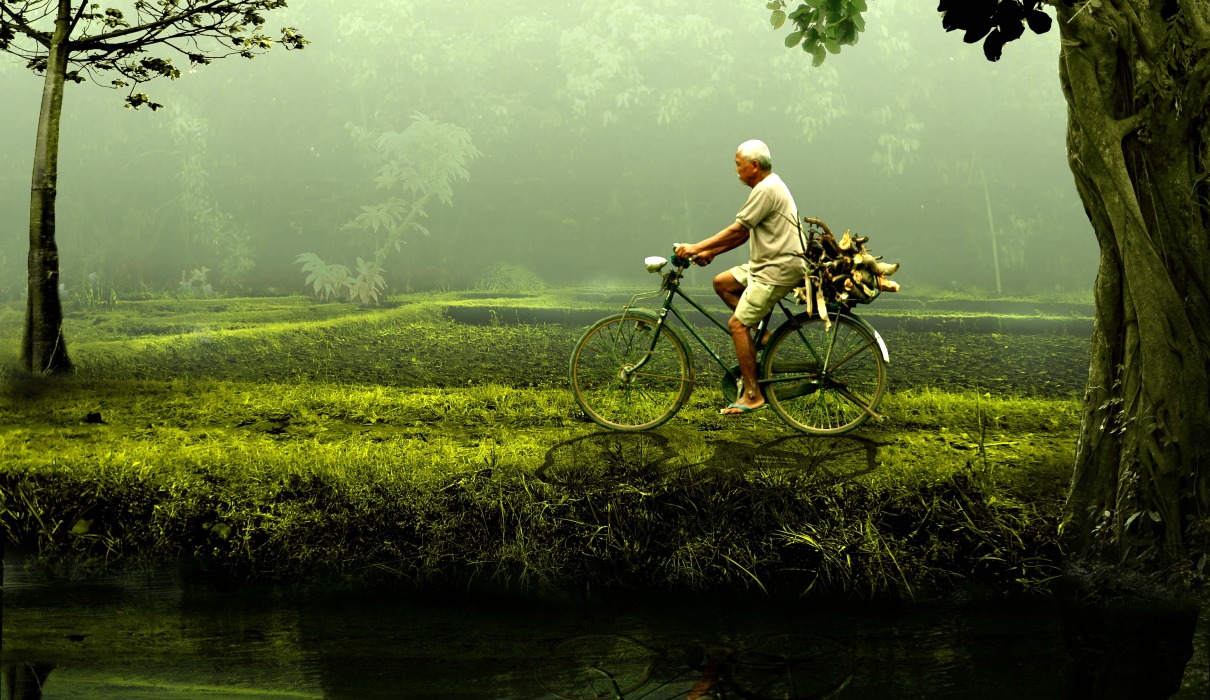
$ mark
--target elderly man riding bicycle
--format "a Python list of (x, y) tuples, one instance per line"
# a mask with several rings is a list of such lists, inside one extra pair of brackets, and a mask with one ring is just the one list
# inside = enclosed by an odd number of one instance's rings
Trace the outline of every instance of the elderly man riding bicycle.
[(765, 407), (765, 399), (757, 382), (756, 343), (750, 332), (776, 305), (779, 300), (801, 284), (806, 270), (796, 205), (785, 183), (773, 172), (769, 148), (760, 140), (749, 140), (740, 145), (735, 156), (736, 171), (740, 180), (752, 190), (732, 224), (713, 236), (693, 245), (682, 245), (675, 250), (677, 256), (693, 259), (696, 264), (706, 266), (718, 255), (750, 242), (749, 262), (729, 269), (715, 276), (713, 282), (716, 293), (734, 312), (729, 321), (728, 328), (732, 336), (743, 382), (743, 391), (736, 401), (719, 411), (725, 415), (740, 415)]

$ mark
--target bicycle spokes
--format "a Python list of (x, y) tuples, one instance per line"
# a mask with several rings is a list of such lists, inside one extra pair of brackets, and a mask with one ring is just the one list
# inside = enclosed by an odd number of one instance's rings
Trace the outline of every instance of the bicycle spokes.
[(580, 406), (594, 422), (617, 430), (644, 430), (662, 424), (677, 411), (687, 398), (692, 387), (688, 353), (683, 343), (667, 326), (663, 326), (653, 317), (632, 312), (607, 317), (591, 327), (578, 342), (572, 356), (571, 369), (572, 389)]
[(765, 358), (766, 397), (777, 412), (790, 423), (804, 432), (822, 434), (838, 434), (852, 429), (872, 417), (878, 417), (876, 410), (885, 384), (884, 360), (870, 332), (858, 322), (846, 316), (838, 316), (829, 331), (818, 318), (790, 321), (794, 325), (779, 333), (772, 341)]

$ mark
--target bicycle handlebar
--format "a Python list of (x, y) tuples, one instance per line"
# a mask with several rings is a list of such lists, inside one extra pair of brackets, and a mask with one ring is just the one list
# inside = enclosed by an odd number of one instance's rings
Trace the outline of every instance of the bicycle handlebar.
[(686, 244), (678, 243), (674, 243), (672, 246), (673, 253), (671, 257), (671, 261), (675, 267), (684, 268), (692, 264), (692, 258), (683, 258), (676, 255), (675, 251), (681, 246)]

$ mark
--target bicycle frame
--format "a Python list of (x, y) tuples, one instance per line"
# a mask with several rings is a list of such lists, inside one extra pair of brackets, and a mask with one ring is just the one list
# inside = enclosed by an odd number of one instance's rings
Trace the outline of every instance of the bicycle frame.
[[(673, 257), (673, 269), (662, 275), (662, 284), (658, 291), (635, 294), (624, 308), (623, 313), (629, 312), (639, 300), (663, 296), (663, 301), (658, 312), (658, 324), (643, 359), (628, 369), (627, 374), (633, 373), (643, 366), (652, 355), (662, 327), (667, 321), (669, 310), (674, 315), (726, 374), (735, 378), (730, 368), (708, 342), (672, 303), (678, 295), (714, 324), (730, 336), (730, 329), (715, 318), (700, 304), (680, 289), (680, 280), (690, 261)], [(830, 363), (837, 334), (832, 331), (823, 359), (799, 329), (795, 329), (799, 336), (825, 374), (831, 367)], [(876, 339), (884, 359), (889, 362), (887, 350), (879, 334), (863, 320), (853, 314), (845, 307), (828, 306), (826, 313), (836, 316), (846, 315), (869, 330)], [(776, 383), (800, 382), (807, 381), (818, 382), (819, 376), (807, 373), (783, 374), (777, 378), (757, 380), (763, 386)], [(758, 356), (765, 348), (760, 342), (771, 321), (772, 311), (760, 321), (755, 330)], [(778, 300), (778, 306), (789, 321), (795, 317), (785, 305), (783, 300)], [(758, 357), (758, 364), (764, 357)]]
[[(613, 430), (642, 431), (663, 425), (688, 403), (699, 376), (687, 332), (723, 372), (706, 371), (708, 384), (720, 379), (723, 399), (738, 402), (744, 389), (761, 391), (774, 413), (796, 430), (814, 435), (839, 435), (854, 429), (870, 419), (880, 420), (877, 408), (886, 391), (889, 356), (881, 336), (853, 312), (850, 305), (869, 300), (862, 298), (850, 299), (830, 287), (814, 288), (831, 280), (823, 270), (815, 270), (795, 292), (800, 301), (818, 300), (817, 308), (795, 309), (795, 299), (779, 298), (776, 305), (786, 320), (776, 321), (774, 308), (754, 325), (755, 338), (742, 338), (733, 315), (729, 323), (680, 287), (690, 260), (673, 255), (671, 268), (666, 257), (650, 256), (644, 260), (648, 272), (662, 275), (657, 289), (632, 295), (621, 312), (604, 317), (585, 330), (570, 355), (569, 379), (575, 399), (590, 420)], [(689, 311), (676, 302), (677, 296), (731, 338), (733, 329), (742, 353), (755, 350), (756, 376), (741, 380), (741, 373), (730, 353), (730, 342), (715, 346), (697, 318), (690, 324)], [(682, 329), (677, 329), (669, 317), (679, 319)]]

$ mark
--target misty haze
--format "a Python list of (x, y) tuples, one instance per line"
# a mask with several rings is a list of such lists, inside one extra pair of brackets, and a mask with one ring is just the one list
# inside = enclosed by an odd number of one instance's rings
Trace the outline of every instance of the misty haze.
[(600, 0), (595, 2), (383, 0), (0, 0), (0, 534), (3, 538), (0, 700), (82, 697), (503, 698), (1205, 698), (1210, 628), (1210, 353), (1210, 0)]
[[(642, 257), (667, 254), (673, 242), (707, 237), (730, 222), (747, 194), (732, 172), (733, 148), (750, 137), (769, 143), (775, 168), (795, 194), (802, 213), (870, 237), (874, 251), (904, 263), (899, 278), (908, 289), (974, 289), (1007, 295), (1088, 294), (1096, 266), (1096, 244), (1076, 195), (1064, 153), (1065, 106), (1058, 85), (1053, 36), (1025, 36), (995, 65), (940, 27), (929, 2), (873, 2), (862, 42), (814, 69), (804, 52), (787, 50), (759, 4), (718, 1), (686, 7), (671, 3), (554, 8), (539, 2), (453, 8), (437, 2), (358, 4), (301, 0), (268, 18), (268, 25), (303, 27), (312, 44), (300, 52), (273, 51), (251, 62), (233, 57), (142, 87), (163, 109), (122, 110), (123, 91), (69, 83), (64, 102), (58, 232), (66, 299), (96, 274), (127, 294), (171, 292), (203, 267), (212, 290), (227, 295), (308, 293), (296, 257), (307, 252), (350, 267), (375, 253), (376, 232), (354, 226), (363, 210), (409, 194), (403, 186), (376, 188), (380, 168), (401, 156), (460, 163), (465, 174), (450, 178), (449, 202), (431, 199), (421, 222), (430, 235), (409, 227), (384, 261), (386, 293), (475, 287), (505, 265), (525, 270), (551, 287), (643, 283)], [(0, 292), (15, 300), (23, 286), (30, 165), (42, 82), (12, 59), (0, 65)], [(427, 125), (466, 135), (464, 144), (430, 135), (424, 151), (401, 151), (381, 139)]]

